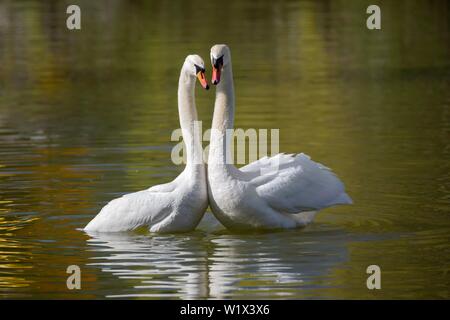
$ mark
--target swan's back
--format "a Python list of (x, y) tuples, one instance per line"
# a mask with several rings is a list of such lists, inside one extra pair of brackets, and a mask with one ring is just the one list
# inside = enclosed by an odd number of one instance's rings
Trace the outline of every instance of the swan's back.
[(157, 223), (163, 219), (171, 213), (172, 209), (171, 193), (156, 193), (149, 190), (145, 190), (129, 194), (113, 200), (103, 207), (97, 216), (85, 227), (84, 231), (105, 232), (111, 232), (130, 231), (145, 225), (149, 226)]
[(254, 185), (258, 196), (262, 198), (275, 210), (285, 213), (296, 213), (304, 211), (317, 210), (339, 204), (348, 204), (352, 203), (350, 198), (345, 192), (345, 188), (343, 184), (335, 174), (328, 168), (319, 163), (312, 161), (309, 156), (302, 153), (297, 155), (279, 154), (273, 157), (261, 159), (240, 169), (250, 178), (250, 183)]

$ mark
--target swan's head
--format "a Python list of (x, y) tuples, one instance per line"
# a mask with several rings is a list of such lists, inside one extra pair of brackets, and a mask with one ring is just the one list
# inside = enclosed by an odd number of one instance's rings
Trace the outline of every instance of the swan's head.
[(205, 74), (205, 65), (203, 59), (198, 55), (193, 54), (195, 55), (190, 55), (186, 57), (184, 65), (184, 67), (191, 76), (196, 77), (197, 77), (202, 87), (207, 90), (209, 89), (209, 86), (206, 79)]
[(220, 78), (222, 69), (228, 65), (231, 61), (231, 57), (230, 50), (227, 45), (223, 44), (217, 44), (212, 47), (210, 52), (211, 62), (213, 67), (212, 82), (215, 86), (220, 82)]

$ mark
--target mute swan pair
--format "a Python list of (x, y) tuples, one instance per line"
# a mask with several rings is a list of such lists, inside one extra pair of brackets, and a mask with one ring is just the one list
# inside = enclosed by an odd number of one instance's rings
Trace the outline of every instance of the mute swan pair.
[(227, 160), (231, 158), (229, 131), (233, 129), (235, 103), (230, 49), (225, 45), (216, 45), (211, 48), (211, 60), (213, 67), (212, 83), (217, 86), (207, 171), (203, 163), (200, 133), (193, 129), (197, 116), (194, 98), (195, 77), (198, 77), (203, 87), (208, 89), (204, 74), (204, 64), (202, 59), (197, 55), (188, 56), (181, 71), (178, 94), (178, 102), (180, 121), (187, 152), (187, 161), (186, 168), (173, 182), (124, 196), (108, 203), (94, 219), (85, 227), (85, 231), (105, 231), (110, 232), (132, 230), (145, 225), (149, 226), (151, 232), (181, 232), (195, 229), (209, 204), (214, 215), (225, 227), (233, 229), (269, 229), (302, 227), (311, 222), (317, 210), (335, 205), (353, 203), (345, 192), (344, 185), (328, 168), (311, 160), (305, 154), (293, 155), (279, 154), (270, 158), (265, 157), (239, 169)]

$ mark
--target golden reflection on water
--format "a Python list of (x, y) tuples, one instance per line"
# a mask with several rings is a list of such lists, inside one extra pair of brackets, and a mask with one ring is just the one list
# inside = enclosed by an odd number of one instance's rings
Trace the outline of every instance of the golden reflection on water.
[[(31, 298), (102, 298), (107, 297), (176, 298), (448, 298), (450, 207), (450, 76), (448, 6), (445, 1), (382, 1), (383, 23), (381, 32), (369, 32), (365, 27), (367, 1), (282, 1), (276, 2), (232, 1), (227, 3), (191, 1), (114, 1), (79, 1), (83, 14), (81, 32), (70, 32), (65, 29), (65, 6), (59, 2), (0, 2), (0, 296)], [(231, 45), (237, 97), (236, 128), (280, 128), (280, 152), (304, 152), (335, 170), (345, 183), (355, 205), (322, 211), (313, 227), (302, 230), (270, 234), (232, 234), (222, 230), (213, 232), (205, 221), (197, 232), (188, 235), (166, 236), (136, 234), (91, 236), (79, 231), (107, 201), (122, 194), (171, 180), (182, 169), (170, 163), (171, 131), (177, 128), (176, 89), (180, 65), (187, 54), (197, 52), (207, 60), (210, 46), (220, 41)], [(211, 122), (214, 93), (197, 90), (197, 106), (205, 131)], [(366, 266), (378, 263), (383, 271), (383, 290), (376, 292), (365, 289)], [(67, 265), (80, 264), (83, 274), (81, 291), (68, 291), (65, 285)]]

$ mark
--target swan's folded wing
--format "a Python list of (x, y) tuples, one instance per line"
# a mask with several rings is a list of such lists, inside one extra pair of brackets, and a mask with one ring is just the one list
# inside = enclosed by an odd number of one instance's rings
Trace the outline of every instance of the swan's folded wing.
[[(156, 185), (153, 186), (148, 189), (147, 190), (147, 191), (156, 192), (172, 192), (178, 187), (177, 180), (183, 177), (178, 176), (175, 180), (168, 183)], [(126, 195), (125, 195), (123, 196), (128, 196)], [(131, 194), (132, 195), (135, 193)]]
[[(295, 158), (294, 154), (287, 154), (281, 153), (271, 157), (266, 156), (260, 159), (238, 169), (246, 174), (245, 175), (251, 180), (261, 178), (262, 176), (268, 176), (272, 175), (276, 173), (280, 170), (288, 168), (294, 164)], [(268, 177), (263, 177), (263, 179), (266, 178)]]
[[(311, 160), (306, 154), (299, 154), (295, 156), (285, 155), (278, 155), (266, 161), (266, 165), (270, 164), (268, 171), (264, 174), (263, 170), (260, 175), (252, 179), (251, 183), (255, 185), (257, 194), (268, 202), (267, 203), (276, 210), (287, 213), (297, 213), (302, 211), (315, 210), (338, 204), (352, 203), (345, 191), (344, 185), (334, 173), (328, 168)], [(253, 166), (253, 170), (256, 170), (257, 166)], [(258, 169), (262, 169), (260, 165)]]
[(119, 198), (113, 200), (103, 207), (99, 214), (85, 227), (84, 231), (105, 232), (111, 232), (128, 231), (133, 230), (142, 226), (156, 224), (172, 212), (173, 197), (173, 193), (163, 193), (153, 192), (149, 190), (145, 190), (125, 195)]

